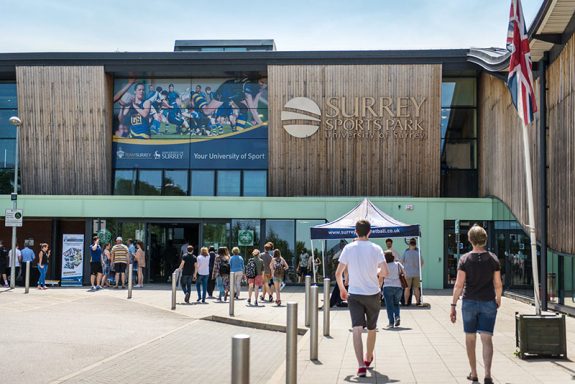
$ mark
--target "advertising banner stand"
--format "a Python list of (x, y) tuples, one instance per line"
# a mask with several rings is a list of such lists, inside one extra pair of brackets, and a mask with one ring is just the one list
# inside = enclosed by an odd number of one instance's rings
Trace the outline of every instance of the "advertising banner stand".
[(84, 234), (63, 234), (62, 251), (62, 271), (61, 286), (82, 286), (83, 273), (84, 245)]

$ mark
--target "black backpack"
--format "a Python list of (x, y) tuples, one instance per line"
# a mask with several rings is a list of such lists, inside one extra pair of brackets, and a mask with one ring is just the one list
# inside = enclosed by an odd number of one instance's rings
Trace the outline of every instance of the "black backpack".
[(220, 265), (219, 270), (220, 275), (229, 275), (230, 273), (230, 266), (228, 261), (223, 259), (220, 261)]
[(246, 277), (249, 278), (255, 278), (257, 273), (257, 267), (254, 258), (251, 258), (248, 262), (246, 268)]

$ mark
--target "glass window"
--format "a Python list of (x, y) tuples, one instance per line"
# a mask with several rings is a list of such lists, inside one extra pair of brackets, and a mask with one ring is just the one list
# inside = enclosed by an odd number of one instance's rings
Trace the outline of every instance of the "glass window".
[(295, 231), (294, 220), (266, 220), (266, 242), (272, 242), (276, 248), (280, 250), (281, 254), (288, 263), (290, 267), (293, 266), (295, 251)]
[(16, 135), (16, 127), (9, 123), (9, 118), (13, 116), (17, 116), (17, 110), (13, 109), (0, 109), (0, 138), (4, 139), (9, 138), (15, 139)]
[(13, 168), (15, 164), (15, 143), (16, 145), (15, 139), (0, 139), (0, 168)]
[[(296, 259), (296, 263), (293, 265), (297, 268), (303, 249), (305, 248), (310, 257), (312, 255), (311, 248), (311, 243), (310, 228), (316, 225), (324, 224), (326, 220), (296, 220), (296, 246), (295, 244), (296, 251), (295, 255)], [(324, 240), (314, 240), (314, 249), (313, 251), (316, 258), (320, 259), (323, 264), (321, 251)], [(319, 264), (316, 268), (318, 275), (318, 277), (323, 275), (323, 265)], [(330, 265), (328, 260), (326, 273), (329, 277)]]
[(138, 195), (161, 195), (162, 177), (162, 171), (158, 170), (140, 170), (139, 173), (137, 192)]
[(267, 196), (267, 171), (243, 171), (243, 196)]
[(114, 195), (133, 195), (135, 190), (135, 170), (116, 170), (114, 176)]
[[(13, 192), (14, 190), (13, 184), (14, 178), (14, 169), (12, 168), (13, 169), (7, 168), (9, 169), (0, 169), (0, 194), (9, 194)], [(19, 177), (20, 179), (21, 175), (19, 172)], [(20, 184), (19, 182), (19, 186), (20, 188)]]
[(455, 139), (464, 138), (477, 138), (476, 121), (476, 109), (466, 108), (459, 108), (455, 109), (449, 108), (442, 109), (441, 122), (441, 132), (442, 138), (451, 138)]
[[(260, 244), (260, 228), (261, 230), (260, 220), (232, 220), (232, 246), (239, 246), (241, 252), (246, 260), (251, 256), (252, 249), (258, 249)], [(253, 239), (253, 245), (249, 246), (240, 246), (238, 241), (239, 235), (239, 231), (247, 231), (252, 231)]]
[(476, 106), (476, 78), (444, 78), (442, 82), (442, 107), (459, 106), (465, 106), (472, 107)]
[(188, 171), (176, 170), (167, 170), (164, 172), (163, 193), (164, 195), (173, 196), (184, 196), (188, 194)]
[(217, 196), (240, 196), (241, 178), (241, 171), (218, 171), (217, 176)]
[(11, 108), (12, 109), (17, 109), (17, 89), (15, 83), (0, 83), (0, 108), (5, 109)]
[(477, 144), (475, 139), (463, 140), (456, 140), (442, 139), (441, 142), (442, 152), (441, 161), (443, 169), (477, 169), (477, 155), (476, 150)]
[(213, 246), (217, 250), (218, 247), (225, 246), (229, 247), (230, 222), (207, 222), (203, 224), (203, 245), (207, 247)]
[(215, 192), (215, 180), (214, 171), (192, 171), (191, 175), (191, 195), (196, 196), (214, 196)]

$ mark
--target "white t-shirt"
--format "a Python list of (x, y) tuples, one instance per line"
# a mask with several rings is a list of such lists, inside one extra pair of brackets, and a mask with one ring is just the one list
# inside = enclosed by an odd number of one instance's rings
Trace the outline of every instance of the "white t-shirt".
[(198, 274), (201, 275), (209, 275), (209, 263), (210, 257), (208, 256), (199, 255), (197, 258), (198, 268)]
[(373, 295), (379, 293), (380, 289), (378, 277), (378, 268), (379, 264), (385, 263), (384, 253), (381, 247), (369, 241), (358, 240), (346, 245), (341, 254), (338, 262), (347, 266), (349, 277), (349, 293), (360, 295)]
[[(21, 252), (17, 247), (16, 250), (16, 254), (15, 267), (19, 267), (21, 266), (20, 262), (21, 258)], [(9, 252), (9, 263), (8, 267), (12, 267), (12, 253), (13, 255), (12, 248)]]

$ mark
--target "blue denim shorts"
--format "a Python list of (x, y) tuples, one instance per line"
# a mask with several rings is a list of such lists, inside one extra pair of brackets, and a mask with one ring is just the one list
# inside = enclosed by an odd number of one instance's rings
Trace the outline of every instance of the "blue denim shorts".
[(462, 314), (464, 329), (464, 333), (484, 333), (493, 334), (497, 313), (497, 306), (495, 300), (489, 301), (480, 301), (464, 299), (462, 302)]

